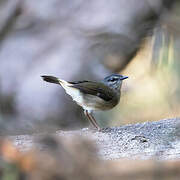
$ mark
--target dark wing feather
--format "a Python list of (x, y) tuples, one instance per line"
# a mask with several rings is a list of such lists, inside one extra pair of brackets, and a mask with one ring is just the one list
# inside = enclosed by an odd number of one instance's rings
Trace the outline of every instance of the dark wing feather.
[(114, 95), (114, 91), (102, 83), (94, 82), (85, 81), (83, 82), (75, 83), (71, 83), (72, 85), (72, 87), (79, 89), (82, 93), (87, 94), (88, 94), (100, 97), (101, 98), (106, 101), (109, 101), (113, 99)]
[(79, 84), (87, 82), (90, 82), (88, 81), (85, 80), (81, 81), (74, 81), (72, 82), (68, 81), (68, 83), (73, 84)]

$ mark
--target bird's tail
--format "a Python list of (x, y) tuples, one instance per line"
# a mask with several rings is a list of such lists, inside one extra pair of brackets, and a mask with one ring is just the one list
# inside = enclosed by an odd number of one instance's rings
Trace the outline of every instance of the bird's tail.
[(40, 76), (42, 77), (44, 81), (51, 83), (59, 84), (62, 85), (60, 84), (67, 82), (65, 81), (53, 76), (49, 76), (43, 75), (44, 76)]

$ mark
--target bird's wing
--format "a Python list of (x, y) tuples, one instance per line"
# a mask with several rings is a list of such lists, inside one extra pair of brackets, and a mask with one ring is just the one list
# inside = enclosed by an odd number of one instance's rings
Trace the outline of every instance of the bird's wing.
[(80, 81), (72, 81), (74, 82), (68, 81), (68, 83), (73, 84), (79, 84), (87, 82), (91, 82), (90, 81), (84, 80)]
[(102, 99), (106, 101), (111, 101), (114, 96), (114, 91), (107, 86), (102, 83), (86, 81), (83, 81), (79, 82), (69, 82), (71, 85), (71, 87), (79, 89), (81, 93), (88, 94), (92, 95), (97, 96)]

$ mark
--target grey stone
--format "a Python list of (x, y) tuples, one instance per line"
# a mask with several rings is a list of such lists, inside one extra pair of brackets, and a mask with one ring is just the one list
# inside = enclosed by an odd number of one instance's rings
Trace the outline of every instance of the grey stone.
[[(63, 131), (59, 130), (54, 134), (58, 137), (79, 135), (93, 140), (97, 145), (98, 149), (98, 153), (101, 158), (111, 160), (123, 158), (138, 159), (156, 159), (160, 160), (175, 159), (180, 159), (180, 136), (178, 136), (180, 119), (176, 118), (177, 119), (168, 119), (162, 120), (155, 122), (148, 122), (129, 125), (119, 127), (105, 128), (98, 132), (95, 130), (91, 130), (87, 128), (85, 129), (74, 131)], [(31, 136), (29, 135), (25, 135), (15, 136), (9, 137), (13, 142), (15, 146), (17, 146), (20, 150), (25, 151), (29, 149), (33, 144), (36, 138), (41, 135), (36, 134)]]

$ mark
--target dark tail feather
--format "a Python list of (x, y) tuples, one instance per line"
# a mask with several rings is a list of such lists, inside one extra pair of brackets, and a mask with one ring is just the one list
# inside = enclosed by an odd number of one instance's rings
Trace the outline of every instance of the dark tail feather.
[(51, 83), (60, 84), (58, 78), (57, 78), (53, 76), (49, 76), (43, 75), (44, 76), (40, 76), (42, 77), (44, 81)]

